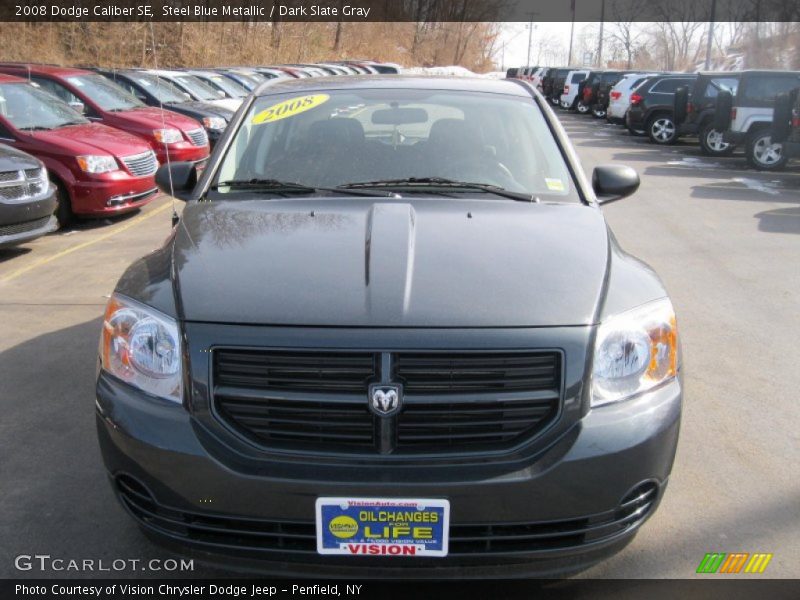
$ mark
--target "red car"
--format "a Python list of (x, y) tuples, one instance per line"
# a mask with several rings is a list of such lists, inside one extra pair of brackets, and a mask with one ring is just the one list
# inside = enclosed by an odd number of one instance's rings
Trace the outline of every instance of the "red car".
[(0, 142), (33, 155), (43, 162), (58, 190), (59, 202), (57, 214), (62, 224), (68, 222), (73, 215), (99, 217), (124, 213), (136, 209), (152, 200), (157, 192), (154, 177), (158, 163), (152, 148), (141, 138), (98, 123), (91, 122), (56, 97), (21, 78), (0, 74)]
[(166, 162), (167, 152), (171, 161), (203, 162), (207, 160), (210, 150), (208, 138), (204, 127), (192, 118), (170, 111), (146, 105), (113, 82), (98, 73), (81, 69), (34, 64), (0, 63), (0, 72), (29, 79), (84, 114), (88, 119), (138, 136), (146, 140), (155, 152), (160, 163)]

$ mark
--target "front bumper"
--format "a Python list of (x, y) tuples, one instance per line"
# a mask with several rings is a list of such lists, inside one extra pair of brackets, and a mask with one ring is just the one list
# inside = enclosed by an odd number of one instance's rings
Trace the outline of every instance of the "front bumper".
[(210, 145), (196, 146), (190, 142), (185, 140), (174, 144), (169, 144), (168, 148), (161, 144), (153, 144), (153, 150), (155, 151), (159, 164), (166, 164), (168, 156), (171, 162), (199, 162), (204, 161), (210, 156)]
[[(240, 453), (191, 415), (184, 407), (152, 398), (101, 372), (97, 385), (97, 427), (104, 462), (121, 503), (147, 533), (163, 543), (220, 563), (235, 557), (238, 567), (251, 560), (253, 568), (322, 575), (369, 576), (402, 568), (403, 576), (553, 575), (583, 569), (621, 550), (655, 509), (665, 488), (676, 450), (682, 402), (681, 382), (677, 380), (638, 398), (593, 410), (534, 456), (488, 465), (384, 465), (379, 468), (320, 464), (286, 465), (279, 460), (257, 461)], [(451, 504), (450, 554), (445, 559), (320, 556), (316, 552), (314, 533), (314, 503), (318, 496), (422, 498), (448, 498)]]
[(56, 230), (59, 226), (53, 214), (57, 205), (57, 201), (54, 187), (50, 186), (46, 194), (42, 197), (21, 202), (8, 202), (0, 200), (0, 248), (13, 246), (27, 242)]
[(102, 217), (123, 214), (138, 209), (153, 200), (157, 195), (158, 190), (155, 186), (153, 177), (133, 177), (122, 171), (118, 171), (113, 173), (105, 174), (110, 176), (89, 180), (81, 180), (74, 182), (70, 187), (69, 192), (71, 196), (73, 213), (89, 217)]

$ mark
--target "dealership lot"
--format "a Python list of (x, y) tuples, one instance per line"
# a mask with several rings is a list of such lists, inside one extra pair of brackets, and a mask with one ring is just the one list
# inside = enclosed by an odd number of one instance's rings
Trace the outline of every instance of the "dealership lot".
[[(795, 393), (800, 383), (795, 337), (800, 321), (800, 172), (795, 168), (776, 174), (746, 170), (741, 156), (711, 159), (701, 156), (696, 143), (659, 148), (591, 117), (561, 113), (560, 118), (574, 142), (587, 173), (596, 165), (617, 162), (635, 167), (643, 179), (637, 196), (606, 207), (605, 214), (624, 248), (648, 261), (665, 280), (679, 315), (683, 339), (686, 403), (677, 461), (663, 505), (627, 550), (584, 574), (599, 577), (691, 577), (706, 552), (767, 552), (775, 554), (765, 576), (798, 577), (800, 571), (794, 559), (800, 552), (800, 484), (793, 475), (800, 454)], [(6, 411), (0, 422), (0, 468), (4, 487), (0, 502), (0, 573), (4, 576), (64, 574), (16, 571), (13, 558), (20, 554), (44, 554), (74, 560), (154, 559), (170, 556), (148, 542), (115, 501), (105, 478), (94, 433), (93, 377), (100, 317), (108, 294), (125, 266), (160, 243), (170, 233), (170, 202), (162, 197), (137, 214), (111, 223), (89, 222), (14, 250), (0, 251), (0, 394)], [(220, 574), (197, 566), (195, 574)], [(164, 576), (160, 570), (136, 574)]]

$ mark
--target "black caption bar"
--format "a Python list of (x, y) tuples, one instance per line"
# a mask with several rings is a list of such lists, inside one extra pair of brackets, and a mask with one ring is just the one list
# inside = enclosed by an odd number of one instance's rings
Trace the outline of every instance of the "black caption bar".
[(4, 0), (0, 6), (0, 21), (101, 22), (147, 21), (259, 21), (263, 22), (286, 21), (327, 21), (360, 22), (368, 21), (487, 22), (552, 22), (635, 21), (639, 22), (688, 21), (788, 22), (797, 21), (800, 14), (800, 0), (479, 0), (287, 0), (272, 2), (252, 0), (16, 0)]
[(123, 600), (140, 599), (189, 600), (255, 598), (304, 599), (387, 600), (434, 597), (438, 600), (484, 598), (555, 600), (569, 599), (616, 600), (671, 600), (675, 598), (713, 600), (719, 599), (734, 600), (762, 597), (778, 600), (797, 599), (797, 582), (793, 580), (741, 579), (656, 580), (496, 580), (433, 582), (406, 579), (395, 581), (345, 581), (237, 580), (102, 580), (98, 579), (44, 580), (0, 580), (0, 596), (3, 600), (35, 598), (49, 600), (83, 600), (91, 598)]

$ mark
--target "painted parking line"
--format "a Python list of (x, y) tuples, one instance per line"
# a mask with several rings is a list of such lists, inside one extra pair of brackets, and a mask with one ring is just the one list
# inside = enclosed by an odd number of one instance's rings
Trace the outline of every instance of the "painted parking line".
[(137, 217), (120, 226), (92, 239), (67, 248), (48, 257), (43, 258), (33, 262), (12, 272), (0, 280), (0, 283), (6, 283), (26, 273), (70, 254), (77, 251), (91, 246), (97, 243), (108, 239), (133, 227), (169, 209), (172, 205), (168, 202), (166, 204)]

